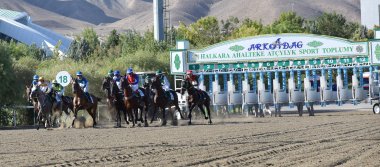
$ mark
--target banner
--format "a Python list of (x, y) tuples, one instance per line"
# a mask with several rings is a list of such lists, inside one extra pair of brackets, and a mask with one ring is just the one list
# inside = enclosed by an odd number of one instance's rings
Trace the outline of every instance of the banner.
[(213, 62), (217, 63), (222, 62), (240, 62), (263, 61), (286, 60), (311, 59), (314, 58), (337, 58), (349, 56), (368, 56), (369, 54), (367, 42), (352, 42), (342, 38), (337, 38), (333, 37), (308, 34), (281, 34), (277, 35), (270, 35), (250, 37), (219, 43), (206, 48), (202, 50), (190, 50), (188, 56), (188, 63), (208, 63)]

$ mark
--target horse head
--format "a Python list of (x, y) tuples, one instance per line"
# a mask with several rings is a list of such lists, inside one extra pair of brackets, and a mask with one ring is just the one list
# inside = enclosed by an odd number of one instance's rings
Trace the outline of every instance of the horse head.
[(30, 98), (37, 98), (42, 94), (44, 93), (42, 91), (38, 85), (33, 85), (33, 87), (31, 87), (30, 92)]
[(107, 77), (103, 79), (102, 86), (102, 90), (105, 91), (107, 98), (111, 98), (111, 85), (113, 80), (109, 78), (107, 78)]
[(82, 89), (81, 89), (77, 79), (73, 79), (72, 82), (72, 88), (73, 94), (77, 94), (82, 92)]
[[(123, 91), (124, 91), (124, 95), (127, 97), (131, 95), (133, 92), (133, 91), (128, 81), (125, 77), (122, 77), (120, 81), (121, 86)], [(117, 87), (116, 83), (115, 86)]]
[(32, 100), (30, 96), (31, 95), (31, 91), (32, 87), (27, 85), (25, 86), (26, 90), (25, 92), (27, 101), (32, 102)]

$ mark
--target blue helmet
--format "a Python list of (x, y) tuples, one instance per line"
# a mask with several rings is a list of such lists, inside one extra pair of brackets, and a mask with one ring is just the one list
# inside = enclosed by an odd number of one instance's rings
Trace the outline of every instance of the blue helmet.
[(39, 76), (38, 75), (34, 75), (33, 78), (33, 80), (38, 80), (39, 78)]
[(125, 72), (128, 74), (133, 73), (133, 69), (131, 68), (130, 68)]
[(116, 70), (112, 73), (115, 75), (120, 75), (120, 71), (118, 70)]
[(82, 72), (81, 71), (77, 71), (76, 74), (78, 76), (82, 76)]
[(38, 82), (35, 80), (33, 80), (32, 84), (35, 85), (37, 85)]

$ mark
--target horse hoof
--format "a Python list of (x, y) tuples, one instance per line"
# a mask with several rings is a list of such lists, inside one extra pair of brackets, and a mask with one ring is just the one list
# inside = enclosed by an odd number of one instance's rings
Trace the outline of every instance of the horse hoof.
[(126, 124), (129, 125), (129, 122), (127, 121), (126, 120)]
[(208, 118), (209, 117), (205, 117), (206, 121)]
[(211, 125), (212, 123), (210, 120), (209, 124)]
[(149, 124), (146, 122), (145, 121), (144, 127), (149, 127)]
[(188, 121), (188, 125), (191, 125), (193, 123), (189, 122)]

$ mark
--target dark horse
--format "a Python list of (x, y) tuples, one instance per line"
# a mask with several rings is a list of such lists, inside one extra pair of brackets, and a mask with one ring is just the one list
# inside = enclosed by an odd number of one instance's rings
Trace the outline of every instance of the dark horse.
[[(141, 123), (144, 123), (144, 126), (148, 126), (147, 117), (149, 102), (149, 97), (145, 95), (144, 97), (136, 97), (135, 93), (133, 92), (132, 88), (129, 83), (128, 80), (123, 77), (121, 80), (121, 86), (123, 90), (124, 94), (124, 102), (126, 109), (127, 107), (127, 112), (131, 112), (134, 113), (133, 119), (134, 124), (138, 122), (140, 119)], [(142, 92), (146, 92), (145, 89), (141, 88), (139, 88)], [(140, 110), (140, 118), (138, 118), (138, 110)], [(141, 117), (145, 109), (144, 119)]]
[(102, 82), (102, 88), (101, 88), (102, 90), (105, 94), (107, 99), (107, 103), (108, 109), (110, 113), (112, 119), (116, 119), (116, 115), (117, 113), (116, 109), (114, 105), (114, 100), (112, 95), (111, 94), (111, 82), (113, 82), (112, 78), (110, 77), (105, 77)]
[(46, 128), (47, 126), (51, 127), (51, 118), (52, 112), (53, 102), (49, 96), (47, 95), (42, 91), (41, 91), (40, 87), (35, 85), (31, 90), (31, 95), (30, 93), (31, 98), (36, 98), (38, 102), (37, 103), (38, 112), (37, 117), (37, 130), (39, 130), (40, 126), (40, 121), (46, 122), (45, 123), (44, 127)]
[(72, 89), (74, 96), (73, 101), (74, 109), (73, 107), (74, 117), (71, 127), (73, 127), (75, 121), (77, 117), (77, 114), (79, 110), (84, 109), (90, 114), (93, 120), (93, 127), (97, 126), (96, 125), (96, 119), (97, 105), (98, 103), (101, 99), (92, 95), (93, 103), (89, 102), (89, 101), (84, 92), (80, 87), (77, 79), (74, 79), (72, 82)]
[[(62, 102), (57, 105), (57, 103), (54, 103), (53, 105), (53, 109), (56, 113), (58, 110), (58, 115), (59, 117), (62, 115), (62, 111), (65, 112), (66, 115), (69, 115), (69, 108), (72, 112), (73, 110), (73, 108), (72, 97), (66, 96), (62, 96)], [(32, 90), (32, 86), (26, 86), (26, 92), (27, 100), (33, 104), (35, 114), (38, 115), (39, 109), (38, 105), (38, 101), (36, 97), (32, 97), (31, 94)], [(53, 122), (55, 122), (54, 120)]]
[[(189, 109), (189, 116), (188, 114), (189, 122), (189, 126), (191, 123), (192, 114), (192, 110), (196, 107), (194, 106), (198, 106), (201, 111), (205, 116), (206, 121), (208, 118), (209, 120), (209, 124), (212, 124), (210, 109), (210, 101), (211, 101), (209, 96), (206, 91), (196, 89), (188, 80), (182, 80), (181, 85), (181, 92), (182, 96), (187, 90), (188, 94), (187, 101)], [(203, 106), (206, 107), (207, 111), (207, 115), (206, 113), (203, 107)]]
[(130, 119), (131, 118), (133, 117), (132, 112), (127, 112), (126, 107), (125, 109), (124, 99), (123, 90), (120, 89), (115, 81), (111, 81), (110, 84), (110, 95), (112, 100), (113, 98), (113, 102), (111, 102), (115, 108), (116, 110), (116, 121), (117, 123), (115, 127), (117, 128), (121, 127), (121, 112), (125, 113), (124, 114), (124, 119), (126, 122), (126, 124), (129, 124), (127, 117), (127, 113)]
[[(158, 109), (159, 107), (162, 111), (163, 117), (163, 121), (162, 125), (166, 125), (167, 123), (165, 109), (167, 107), (168, 107), (170, 111), (171, 106), (175, 106), (176, 110), (180, 113), (181, 119), (185, 118), (182, 115), (179, 105), (178, 101), (178, 97), (175, 91), (171, 90), (168, 92), (171, 93), (173, 95), (174, 99), (175, 100), (171, 100), (170, 97), (167, 97), (166, 93), (162, 87), (160, 78), (156, 76), (156, 77), (153, 78), (151, 88), (155, 94), (153, 100), (154, 109), (152, 118), (151, 119), (151, 124), (153, 121), (155, 116)], [(172, 114), (173, 121), (176, 120), (174, 116), (174, 111)], [(175, 122), (172, 123), (175, 124)]]

